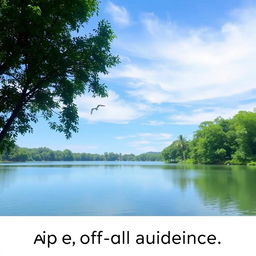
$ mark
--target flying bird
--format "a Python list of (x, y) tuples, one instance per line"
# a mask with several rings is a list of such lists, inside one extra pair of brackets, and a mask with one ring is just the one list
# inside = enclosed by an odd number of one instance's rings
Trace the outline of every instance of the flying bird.
[(100, 106), (101, 107), (105, 107), (105, 105), (99, 104), (101, 105), (97, 105), (97, 107), (91, 109), (90, 113), (91, 113), (92, 116), (93, 111), (98, 110)]

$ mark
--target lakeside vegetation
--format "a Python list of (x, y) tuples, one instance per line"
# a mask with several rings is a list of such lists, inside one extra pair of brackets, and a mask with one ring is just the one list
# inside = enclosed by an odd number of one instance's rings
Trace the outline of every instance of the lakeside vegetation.
[(192, 140), (188, 140), (181, 135), (167, 147), (162, 152), (163, 157), (166, 162), (181, 162), (188, 163), (213, 164), (256, 165), (256, 113), (254, 112), (241, 111), (230, 119), (226, 119), (219, 117), (212, 121), (203, 122), (199, 125), (199, 129), (195, 132)]
[(256, 165), (256, 112), (241, 111), (230, 119), (226, 119), (219, 117), (212, 121), (206, 121), (201, 123), (195, 132), (192, 140), (187, 140), (182, 134), (161, 152), (149, 152), (137, 155), (133, 154), (126, 154), (107, 152), (103, 154), (81, 153), (75, 153), (68, 149), (62, 150), (52, 150), (46, 147), (36, 148), (25, 148), (14, 146), (10, 151), (6, 150), (0, 155), (0, 161), (16, 162), (37, 161), (164, 161), (170, 163), (179, 163), (177, 162), (196, 164), (217, 164), (240, 165)]
[(81, 153), (74, 153), (70, 150), (66, 149), (62, 151), (58, 150), (55, 151), (45, 147), (37, 148), (24, 148), (16, 146), (10, 151), (6, 151), (0, 154), (0, 161), (13, 162), (39, 161), (163, 161), (161, 153), (157, 152), (149, 152), (137, 155), (131, 154), (123, 154), (119, 153), (107, 152), (103, 154)]

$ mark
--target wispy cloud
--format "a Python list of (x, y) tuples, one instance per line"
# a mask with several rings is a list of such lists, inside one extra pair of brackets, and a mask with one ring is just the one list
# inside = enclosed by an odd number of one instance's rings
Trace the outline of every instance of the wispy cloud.
[(173, 136), (171, 134), (167, 133), (138, 133), (133, 135), (129, 135), (119, 136), (115, 137), (116, 139), (121, 140), (133, 138), (138, 138), (142, 139), (149, 138), (155, 140), (162, 140), (169, 139)]
[(67, 143), (67, 145), (63, 145), (53, 146), (50, 148), (57, 150), (61, 150), (68, 149), (74, 152), (97, 152), (95, 151), (99, 150), (99, 146), (93, 145), (76, 144), (73, 144)]
[[(101, 98), (97, 97), (93, 98), (89, 96), (85, 96), (79, 97), (76, 101), (79, 111), (79, 116), (91, 122), (104, 122), (120, 124), (125, 124), (132, 120), (134, 120), (144, 115), (144, 113), (149, 109), (146, 105), (138, 103), (132, 103), (124, 100), (120, 98), (118, 94), (110, 90), (109, 93), (109, 97), (105, 98)], [(90, 110), (100, 104), (106, 107), (100, 107), (97, 111), (95, 110), (91, 115)]]
[(144, 152), (153, 151), (155, 152), (160, 151), (166, 146), (170, 144), (171, 142), (172, 135), (168, 133), (138, 133), (136, 134), (120, 136), (115, 137), (115, 139), (120, 140), (125, 140), (127, 144), (127, 146), (133, 148), (133, 152)]
[[(122, 99), (122, 94), (118, 95), (111, 90), (109, 98), (104, 99), (84, 97), (79, 99), (79, 115), (91, 122), (127, 123), (146, 115), (152, 115), (151, 119), (144, 121), (143, 125), (154, 126), (160, 126), (170, 124), (194, 125), (206, 120), (212, 120), (219, 116), (230, 117), (242, 109), (249, 110), (253, 109), (252, 105), (241, 104), (247, 100), (255, 98), (256, 64), (256, 36), (254, 32), (256, 25), (256, 9), (252, 8), (238, 11), (229, 16), (229, 20), (217, 29), (208, 27), (198, 28), (181, 27), (172, 22), (162, 20), (152, 13), (142, 14), (140, 27), (120, 35), (117, 40), (115, 46), (122, 56), (122, 64), (111, 71), (108, 79), (117, 79), (122, 82), (129, 97), (129, 101)], [(109, 2), (108, 9), (117, 10), (129, 19), (129, 15), (125, 8)], [(90, 109), (98, 104), (103, 104), (107, 106), (90, 115)], [(211, 101), (211, 109), (206, 108)], [(203, 103), (198, 108), (199, 102)], [(145, 139), (140, 141), (145, 144)], [(157, 116), (156, 112), (162, 114)], [(217, 103), (221, 100), (222, 104)]]
[(256, 35), (255, 31), (256, 23), (256, 9), (248, 9), (238, 11), (225, 23), (218, 29), (214, 29), (205, 27), (198, 29), (180, 27), (171, 22), (161, 20), (153, 14), (144, 14), (141, 19), (141, 29), (140, 34), (136, 33), (129, 35), (129, 37), (121, 37), (117, 42), (117, 47), (129, 57), (130, 61), (120, 66), (112, 73), (112, 77), (129, 79), (129, 88), (128, 92), (134, 97), (138, 97), (150, 103), (167, 103), (180, 102), (180, 103), (226, 97), (247, 92), (255, 88), (256, 74), (255, 70), (256, 62)]
[(126, 26), (130, 25), (130, 17), (128, 12), (125, 7), (116, 5), (112, 2), (108, 2), (106, 9), (106, 10), (111, 17), (112, 17), (113, 21), (117, 23), (118, 25), (122, 26)]
[(172, 123), (177, 124), (186, 125), (190, 125), (199, 124), (204, 121), (211, 121), (218, 117), (229, 118), (233, 117), (236, 114), (240, 111), (244, 110), (245, 111), (253, 111), (256, 106), (256, 104), (252, 103), (251, 104), (239, 105), (238, 106), (233, 108), (223, 107), (205, 108), (195, 109), (190, 113), (182, 113), (174, 115), (173, 114), (170, 118)]
[(161, 121), (155, 120), (150, 120), (146, 122), (145, 121), (144, 125), (153, 126), (160, 126), (168, 124), (168, 122)]

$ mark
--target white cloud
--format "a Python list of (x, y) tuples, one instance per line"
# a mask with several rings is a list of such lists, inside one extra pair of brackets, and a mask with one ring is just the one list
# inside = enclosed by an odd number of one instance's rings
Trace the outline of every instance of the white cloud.
[(53, 146), (49, 147), (55, 150), (61, 150), (68, 149), (74, 152), (83, 152), (81, 153), (88, 152), (97, 152), (98, 149), (99, 151), (99, 147), (95, 145), (90, 145), (78, 144), (74, 144), (66, 143), (66, 144), (55, 146)]
[(164, 140), (169, 139), (173, 136), (171, 134), (167, 133), (139, 133), (138, 135), (141, 137), (152, 138), (150, 139), (159, 140)]
[(109, 2), (106, 8), (107, 12), (111, 15), (112, 18), (118, 25), (123, 26), (128, 26), (130, 23), (130, 19), (129, 14), (125, 7), (119, 6), (111, 2)]
[(133, 148), (133, 152), (140, 152), (138, 153), (152, 151), (156, 152), (160, 151), (165, 147), (171, 143), (171, 141), (172, 135), (168, 133), (137, 133), (137, 134), (121, 136), (114, 137), (118, 140), (126, 140), (127, 142), (128, 147), (132, 147)]
[(155, 120), (149, 120), (148, 122), (144, 123), (144, 125), (155, 126), (160, 126), (168, 124), (167, 122)]
[(190, 125), (199, 124), (204, 121), (211, 121), (218, 117), (229, 118), (233, 117), (236, 114), (240, 111), (244, 110), (245, 111), (253, 111), (256, 105), (256, 104), (246, 104), (244, 105), (238, 105), (237, 107), (233, 108), (223, 108), (218, 107), (212, 108), (208, 108), (196, 109), (191, 112), (193, 113), (187, 114), (179, 114), (173, 115), (172, 114), (171, 119), (173, 123), (178, 124), (185, 125), (183, 124)]
[[(79, 116), (91, 122), (104, 122), (121, 124), (125, 124), (132, 120), (136, 119), (142, 116), (148, 108), (145, 105), (137, 103), (131, 103), (119, 98), (119, 95), (114, 92), (110, 90), (109, 92), (109, 96), (105, 98), (87, 96), (87, 95), (77, 98), (76, 102), (78, 106), (79, 112)], [(95, 110), (91, 115), (91, 109), (95, 107), (100, 104), (101, 105), (105, 105), (105, 107), (99, 107), (97, 111)]]
[(138, 134), (131, 135), (119, 136), (115, 137), (116, 139), (120, 140), (131, 139), (129, 138), (143, 139), (148, 138), (152, 140), (164, 140), (169, 139), (173, 136), (171, 134), (167, 133), (136, 133)]
[(142, 18), (142, 30), (140, 34), (133, 34), (126, 38), (119, 38), (117, 42), (117, 47), (128, 55), (130, 59), (129, 63), (124, 63), (111, 73), (111, 77), (130, 79), (130, 83), (129, 93), (134, 96), (145, 100), (151, 103), (158, 103), (183, 102), (203, 100), (229, 96), (244, 93), (256, 88), (256, 74), (255, 70), (256, 64), (256, 35), (255, 31), (256, 23), (256, 9), (250, 9), (237, 12), (224, 24), (218, 29), (214, 30), (210, 28), (191, 29), (180, 27), (170, 22), (166, 22), (159, 20), (154, 14), (145, 14)]
[(129, 135), (125, 136), (116, 136), (115, 139), (120, 140), (122, 140), (130, 138), (136, 138), (136, 135)]

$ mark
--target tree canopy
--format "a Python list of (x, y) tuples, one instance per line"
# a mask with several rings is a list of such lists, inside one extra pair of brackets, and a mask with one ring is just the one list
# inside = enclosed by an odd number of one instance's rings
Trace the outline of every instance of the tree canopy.
[(163, 158), (169, 162), (178, 162), (184, 159), (183, 154), (187, 155), (190, 162), (208, 164), (219, 164), (223, 163), (232, 164), (245, 164), (256, 161), (256, 112), (251, 112), (241, 111), (230, 119), (217, 118), (213, 121), (207, 121), (200, 124), (199, 129), (195, 132), (192, 140), (187, 142), (186, 146), (182, 147), (180, 146), (180, 139), (175, 141), (169, 146), (162, 151)]
[(37, 161), (162, 161), (162, 157), (160, 152), (151, 152), (143, 153), (138, 155), (130, 154), (125, 154), (109, 152), (105, 152), (104, 154), (86, 153), (75, 153), (67, 149), (63, 150), (64, 151), (58, 150), (52, 150), (48, 148), (44, 147), (36, 148), (24, 148), (15, 146), (9, 151), (4, 150), (0, 156), (0, 161), (16, 162)]
[(174, 141), (167, 147), (162, 151), (162, 155), (165, 160), (169, 162), (180, 162), (178, 161), (186, 160), (186, 157), (188, 153), (188, 141), (181, 135), (179, 135), (177, 140)]
[(82, 26), (84, 31), (85, 25), (98, 10), (98, 0), (0, 0), (0, 150), (9, 143), (14, 142), (18, 134), (24, 134), (32, 131), (31, 122), (37, 122), (39, 113), (48, 121), (50, 128), (64, 133), (67, 138), (71, 137), (72, 132), (78, 132), (78, 113), (74, 98), (87, 92), (94, 96), (107, 97), (107, 86), (100, 81), (100, 74), (108, 74), (108, 69), (120, 62), (118, 57), (111, 54), (111, 42), (115, 38), (109, 22), (103, 20), (98, 23), (98, 27), (91, 32), (81, 36), (79, 30)]

